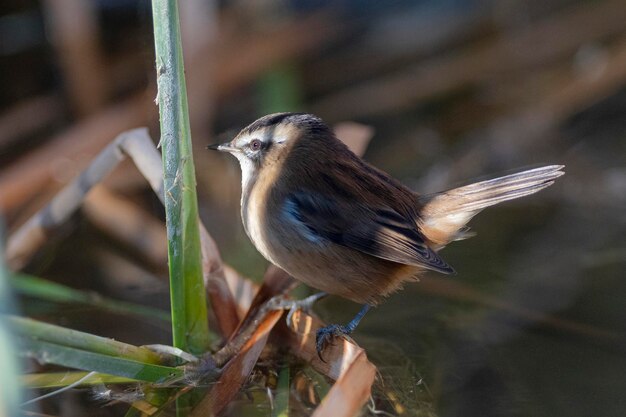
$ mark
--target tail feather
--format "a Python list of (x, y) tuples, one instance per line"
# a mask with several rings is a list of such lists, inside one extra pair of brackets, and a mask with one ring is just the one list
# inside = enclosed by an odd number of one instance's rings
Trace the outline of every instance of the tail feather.
[(484, 208), (506, 201), (533, 194), (553, 184), (556, 179), (564, 174), (562, 165), (550, 165), (472, 184), (440, 193), (422, 197), (423, 205), (421, 230), (426, 237), (437, 246), (441, 247), (453, 240), (458, 240), (470, 237), (465, 226), (469, 220)]

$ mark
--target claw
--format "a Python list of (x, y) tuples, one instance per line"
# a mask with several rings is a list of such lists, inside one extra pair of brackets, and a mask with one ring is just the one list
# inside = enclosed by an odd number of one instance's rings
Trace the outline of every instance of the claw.
[(316, 349), (318, 356), (322, 362), (326, 363), (322, 355), (322, 351), (332, 342), (333, 337), (346, 337), (349, 333), (348, 329), (345, 328), (345, 326), (335, 324), (331, 324), (331, 325), (318, 329), (316, 333)]
[(323, 358), (321, 354), (324, 349), (331, 341), (333, 337), (343, 337), (345, 338), (353, 332), (363, 317), (370, 309), (372, 305), (365, 304), (356, 316), (345, 326), (341, 325), (333, 324), (319, 329), (316, 334), (316, 348), (318, 356), (322, 362), (326, 362)]
[(285, 320), (287, 326), (289, 329), (291, 322), (292, 324), (292, 319), (295, 312), (298, 311), (298, 306), (294, 303), (289, 309), (288, 313)]

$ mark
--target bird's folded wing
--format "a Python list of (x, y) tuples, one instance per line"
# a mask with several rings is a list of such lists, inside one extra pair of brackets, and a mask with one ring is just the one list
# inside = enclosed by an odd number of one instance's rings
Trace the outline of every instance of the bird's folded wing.
[(416, 225), (391, 208), (387, 207), (364, 208), (348, 201), (337, 202), (317, 194), (300, 192), (289, 195), (285, 201), (285, 209), (291, 221), (297, 222), (306, 228), (311, 235), (383, 259), (403, 264), (419, 266), (447, 274), (454, 273), (453, 269), (426, 245)]

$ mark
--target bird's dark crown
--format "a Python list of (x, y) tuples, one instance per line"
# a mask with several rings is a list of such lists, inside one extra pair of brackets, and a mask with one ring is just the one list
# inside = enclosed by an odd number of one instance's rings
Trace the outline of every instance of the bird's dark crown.
[(245, 135), (250, 134), (258, 130), (283, 124), (292, 124), (306, 133), (313, 134), (326, 133), (330, 132), (329, 127), (318, 117), (312, 114), (292, 112), (285, 112), (281, 113), (274, 113), (260, 118), (242, 130), (239, 135)]

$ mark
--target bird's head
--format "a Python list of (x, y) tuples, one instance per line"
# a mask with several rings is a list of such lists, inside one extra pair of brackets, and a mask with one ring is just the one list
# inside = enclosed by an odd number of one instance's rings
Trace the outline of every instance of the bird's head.
[(238, 159), (244, 179), (256, 177), (261, 170), (271, 169), (287, 156), (295, 143), (303, 139), (307, 140), (327, 136), (334, 137), (331, 131), (321, 119), (314, 115), (302, 113), (275, 113), (260, 118), (239, 132), (234, 139), (226, 143), (211, 145), (206, 148), (230, 153)]

